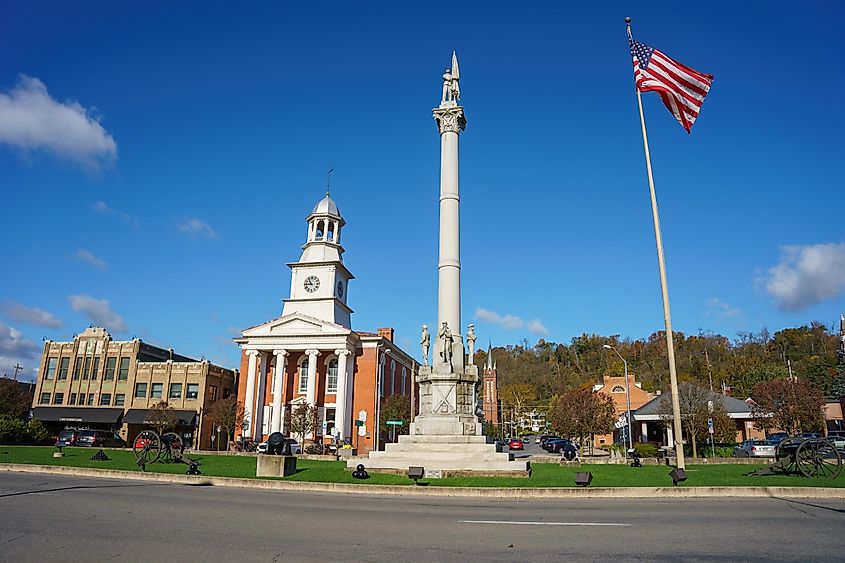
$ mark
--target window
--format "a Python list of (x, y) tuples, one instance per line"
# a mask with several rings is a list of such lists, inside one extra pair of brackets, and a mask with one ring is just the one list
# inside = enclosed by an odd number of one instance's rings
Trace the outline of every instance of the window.
[(69, 397), (69, 401), (68, 404), (71, 405), (76, 405), (77, 395), (76, 393), (70, 393)]
[(65, 380), (67, 379), (69, 363), (70, 358), (64, 357), (66, 358), (61, 358), (60, 362), (58, 380)]
[(224, 388), (223, 391), (223, 398), (227, 398), (232, 394), (233, 390), (228, 388)]
[(125, 402), (125, 394), (121, 393), (115, 395), (114, 405), (117, 406), (124, 406)]
[(87, 380), (88, 379), (89, 379), (91, 363), (91, 358), (89, 357), (85, 357), (84, 361), (82, 378)]
[(151, 386), (150, 398), (161, 398), (163, 390), (163, 383), (152, 383)]
[(39, 402), (41, 404), (49, 404), (51, 396), (51, 393), (47, 392), (48, 393), (41, 393), (40, 399)]
[(45, 374), (45, 380), (52, 380), (55, 378), (57, 362), (57, 357), (49, 357), (48, 360), (46, 369)]
[(337, 393), (338, 381), (338, 359), (331, 359), (328, 364), (327, 379), (326, 393)]
[(615, 386), (614, 386), (611, 391), (613, 393), (624, 393), (625, 391), (624, 387), (619, 385)]
[(391, 360), (391, 368), (390, 391), (391, 396), (395, 394), (395, 389), (396, 369), (396, 365), (395, 360)]
[(86, 405), (91, 406), (95, 405), (94, 404), (95, 393), (89, 393), (87, 398), (87, 402)]
[(116, 363), (117, 358), (113, 357), (108, 357), (106, 363), (104, 378), (104, 380), (114, 380), (114, 375)]
[(300, 364), (299, 374), (298, 393), (307, 393), (308, 383), (308, 360), (306, 359)]
[(182, 383), (171, 383), (169, 390), (169, 399), (180, 399), (182, 396)]
[(54, 394), (53, 403), (54, 404), (63, 404), (64, 393), (58, 392)]
[(147, 383), (136, 383), (135, 387), (134, 398), (145, 398), (147, 393)]
[(82, 362), (81, 364), (80, 360), (78, 355), (74, 361), (73, 380), (80, 380)]
[(100, 397), (100, 400), (99, 405), (102, 406), (109, 406), (111, 403), (111, 394), (109, 393), (102, 393)]
[(217, 399), (218, 387), (213, 385), (212, 385), (210, 386), (209, 387), (209, 402), (214, 403)]
[(186, 399), (197, 399), (198, 395), (199, 385), (195, 383), (188, 383), (186, 391)]
[(327, 436), (333, 436), (333, 431), (335, 424), (336, 408), (325, 408), (325, 425), (326, 429), (325, 434)]
[(407, 374), (407, 370), (405, 366), (402, 367), (401, 384), (401, 394), (404, 395), (406, 394), (406, 386)]
[(120, 364), (118, 380), (127, 380), (129, 371), (129, 366), (130, 358), (126, 357), (120, 359)]
[(100, 357), (95, 357), (93, 360), (93, 365), (91, 373), (91, 379), (96, 381), (98, 374), (100, 361)]

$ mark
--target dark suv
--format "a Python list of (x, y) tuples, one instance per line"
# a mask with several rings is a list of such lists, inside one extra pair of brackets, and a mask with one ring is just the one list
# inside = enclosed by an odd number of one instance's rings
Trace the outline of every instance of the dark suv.
[(76, 445), (90, 447), (125, 447), (126, 443), (121, 437), (112, 431), (94, 430), (82, 430), (79, 435)]
[(59, 445), (66, 446), (73, 446), (77, 445), (79, 435), (78, 431), (74, 430), (62, 430), (58, 436), (56, 444), (58, 447)]

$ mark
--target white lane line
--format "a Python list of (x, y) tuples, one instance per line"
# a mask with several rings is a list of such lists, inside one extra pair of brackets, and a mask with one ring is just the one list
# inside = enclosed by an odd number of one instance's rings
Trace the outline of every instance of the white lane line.
[(620, 523), (588, 522), (552, 522), (530, 521), (507, 521), (485, 520), (461, 520), (457, 523), (486, 524), (498, 524), (521, 525), (563, 526), (605, 526), (626, 527), (630, 527), (632, 524)]

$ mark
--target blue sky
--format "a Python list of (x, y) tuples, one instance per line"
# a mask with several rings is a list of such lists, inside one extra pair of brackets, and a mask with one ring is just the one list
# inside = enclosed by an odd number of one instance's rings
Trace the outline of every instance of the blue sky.
[(108, 326), (116, 338), (136, 337), (235, 367), (235, 332), (278, 315), (289, 288), (288, 262), (297, 260), (306, 234), (305, 216), (325, 192), (326, 170), (333, 166), (332, 194), (347, 221), (345, 265), (356, 275), (348, 293), (356, 330), (393, 326), (399, 343), (416, 355), (419, 325), (436, 321), (439, 141), (430, 111), (439, 101), (442, 70), (457, 49), (468, 126), (461, 138), (463, 321), (476, 323), (479, 340), (500, 345), (541, 338), (566, 342), (585, 331), (641, 338), (662, 327), (662, 309), (642, 145), (623, 17), (634, 17), (634, 36), (716, 79), (690, 136), (686, 135), (654, 94), (643, 95), (665, 243), (674, 326), (685, 333), (773, 330), (817, 320), (831, 326), (845, 308), (845, 240), (842, 215), (843, 95), (845, 89), (843, 4), (817, 1), (797, 12), (792, 4), (651, 7), (611, 2), (594, 8), (554, 2), (465, 4), (287, 3), (160, 2), (71, 4), (56, 2), (4, 7), (0, 22), (0, 169), (2, 192), (0, 307), (0, 374), (19, 360), (31, 375), (44, 337), (63, 341), (92, 323)]

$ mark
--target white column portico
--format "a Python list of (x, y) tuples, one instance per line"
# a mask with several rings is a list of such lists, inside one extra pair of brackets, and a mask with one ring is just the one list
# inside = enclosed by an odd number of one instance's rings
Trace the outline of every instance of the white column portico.
[(256, 395), (256, 405), (254, 415), (254, 420), (252, 436), (254, 440), (261, 441), (263, 434), (264, 415), (266, 400), (266, 383), (269, 364), (269, 360), (268, 355), (264, 352), (259, 351), (258, 360), (258, 377)]
[(276, 358), (276, 363), (273, 382), (273, 391), (272, 414), (270, 432), (280, 432), (282, 425), (282, 399), (286, 360), (289, 353), (285, 350), (277, 350), (272, 351)]
[(338, 436), (342, 440), (348, 437), (347, 431), (348, 427), (347, 394), (350, 388), (348, 384), (348, 364), (347, 357), (352, 353), (346, 349), (339, 349), (334, 351), (338, 358), (338, 380), (336, 397), (335, 426), (338, 431)]
[(306, 396), (306, 400), (309, 405), (315, 405), (316, 376), (317, 366), (317, 358), (320, 354), (320, 351), (316, 349), (305, 350), (305, 354), (309, 356), (308, 363), (308, 376)]
[(244, 419), (246, 423), (247, 428), (243, 429), (242, 436), (251, 436), (253, 429), (253, 418), (255, 399), (255, 385), (257, 362), (259, 352), (256, 350), (247, 350), (246, 353), (248, 357), (248, 369), (244, 403), (245, 411)]

